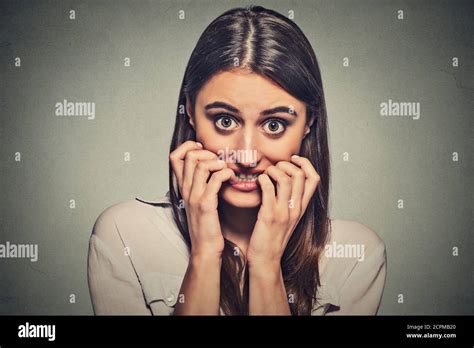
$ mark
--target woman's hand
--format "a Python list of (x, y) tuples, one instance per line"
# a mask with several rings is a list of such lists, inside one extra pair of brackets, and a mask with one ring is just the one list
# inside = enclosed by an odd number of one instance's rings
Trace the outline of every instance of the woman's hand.
[(224, 248), (224, 240), (221, 230), (217, 208), (218, 204), (218, 194), (223, 182), (235, 175), (233, 171), (228, 167), (224, 161), (219, 161), (217, 155), (209, 151), (203, 149), (201, 145), (193, 141), (186, 141), (170, 154), (170, 162), (185, 206), (191, 243), (191, 253), (187, 270), (180, 289), (183, 301), (177, 302), (173, 315), (219, 315), (220, 301), (220, 278), (222, 258), (222, 252)]
[(224, 161), (218, 159), (217, 155), (209, 151), (202, 149), (202, 145), (193, 141), (186, 141), (173, 151), (169, 156), (172, 168), (177, 180), (180, 192), (184, 202), (191, 241), (191, 257), (220, 257), (224, 248), (224, 239), (221, 230), (217, 208), (218, 204), (218, 193), (223, 183), (236, 174), (228, 167)]
[[(249, 266), (256, 265), (272, 265), (278, 268), (286, 246), (294, 230), (305, 211), (320, 181), (320, 177), (308, 159), (296, 155), (291, 158), (292, 163), (285, 161), (280, 161), (274, 166), (269, 166), (258, 178), (262, 193), (262, 202), (254, 229), (248, 246), (247, 255)], [(270, 177), (276, 182), (277, 195)]]

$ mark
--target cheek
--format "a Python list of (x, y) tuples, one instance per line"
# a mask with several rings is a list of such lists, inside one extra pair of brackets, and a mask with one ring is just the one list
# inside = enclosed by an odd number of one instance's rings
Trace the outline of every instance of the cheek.
[(285, 137), (278, 140), (269, 141), (261, 148), (262, 154), (272, 162), (275, 163), (283, 160), (288, 162), (293, 154), (298, 154), (300, 150), (302, 139), (301, 135), (296, 135), (292, 137)]
[(226, 142), (223, 138), (216, 136), (216, 132), (212, 124), (206, 120), (198, 119), (196, 123), (196, 141), (203, 144), (203, 148), (209, 151), (213, 152), (217, 154), (219, 150), (226, 146)]
[(206, 133), (196, 133), (196, 140), (202, 144), (204, 149), (214, 153), (217, 155), (225, 149), (228, 148), (232, 148), (231, 142), (227, 139), (223, 137), (216, 136), (215, 133), (208, 132)]
[(285, 147), (273, 146), (272, 148), (267, 150), (263, 154), (270, 162), (275, 163), (279, 161), (289, 161), (291, 156), (294, 154), (298, 153), (298, 147), (291, 147), (293, 148)]

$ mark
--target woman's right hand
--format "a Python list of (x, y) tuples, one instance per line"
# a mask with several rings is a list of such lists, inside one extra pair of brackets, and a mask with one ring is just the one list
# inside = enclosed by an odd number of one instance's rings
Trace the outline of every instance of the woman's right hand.
[(191, 257), (212, 256), (220, 257), (224, 248), (224, 239), (221, 230), (217, 207), (218, 207), (218, 193), (223, 183), (235, 175), (232, 169), (228, 168), (224, 161), (220, 160), (216, 154), (202, 149), (202, 145), (193, 141), (186, 141), (175, 149), (169, 156), (170, 162), (183, 200), (186, 211), (189, 232), (191, 240)]

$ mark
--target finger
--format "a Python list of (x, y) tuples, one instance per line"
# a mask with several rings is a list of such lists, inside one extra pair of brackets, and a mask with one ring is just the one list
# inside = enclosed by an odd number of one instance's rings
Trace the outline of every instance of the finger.
[(217, 158), (217, 155), (207, 150), (191, 150), (186, 153), (184, 160), (183, 181), (183, 197), (185, 200), (189, 199), (189, 195), (191, 188), (193, 180), (194, 173), (196, 166), (199, 161), (212, 159)]
[(289, 207), (294, 211), (299, 214), (301, 212), (305, 183), (305, 174), (302, 169), (291, 163), (287, 161), (281, 161), (276, 164), (276, 166), (292, 178), (292, 185), (291, 198), (289, 203)]
[(305, 186), (302, 203), (303, 203), (303, 210), (305, 210), (317, 187), (320, 181), (320, 177), (310, 161), (307, 158), (295, 155), (291, 156), (291, 161), (300, 167), (304, 172), (306, 177), (305, 180)]
[(268, 175), (271, 178), (277, 183), (276, 192), (276, 202), (278, 206), (282, 207), (284, 206), (288, 209), (288, 202), (291, 198), (292, 182), (291, 178), (284, 172), (280, 169), (275, 166), (271, 165), (271, 166), (267, 167), (265, 171)]
[(226, 167), (226, 162), (218, 159), (213, 159), (211, 160), (207, 160), (199, 161), (194, 172), (193, 180), (192, 185), (190, 191), (190, 200), (194, 199), (192, 198), (200, 199), (205, 190), (208, 179), (212, 172), (216, 171), (221, 170)]
[(189, 140), (178, 146), (175, 150), (170, 153), (169, 157), (170, 163), (172, 167), (173, 172), (176, 177), (181, 194), (182, 194), (182, 189), (184, 169), (184, 159), (187, 152), (191, 150), (196, 150), (202, 148), (195, 141)]
[(273, 183), (268, 175), (263, 173), (257, 177), (257, 180), (260, 186), (262, 193), (262, 205), (263, 207), (267, 207), (272, 210), (273, 210), (276, 204), (276, 199), (275, 188)]
[(227, 167), (219, 171), (212, 173), (208, 183), (202, 196), (202, 199), (206, 199), (206, 200), (210, 201), (217, 198), (218, 193), (222, 186), (223, 182), (230, 180), (233, 176), (236, 179), (234, 171)]

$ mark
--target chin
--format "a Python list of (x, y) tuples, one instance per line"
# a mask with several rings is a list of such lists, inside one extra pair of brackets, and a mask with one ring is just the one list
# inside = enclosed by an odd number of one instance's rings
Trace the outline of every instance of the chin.
[(224, 184), (221, 191), (219, 192), (219, 196), (228, 204), (240, 208), (253, 208), (257, 207), (261, 205), (261, 192), (259, 189), (249, 192), (245, 192), (238, 190), (234, 188), (228, 184)]

